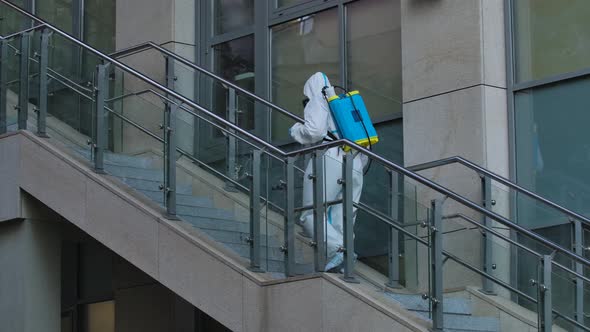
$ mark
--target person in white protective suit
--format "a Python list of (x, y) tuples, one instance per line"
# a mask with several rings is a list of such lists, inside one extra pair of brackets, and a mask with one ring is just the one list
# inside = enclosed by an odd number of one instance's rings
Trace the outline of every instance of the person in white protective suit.
[[(328, 79), (323, 73), (316, 73), (307, 80), (304, 86), (303, 93), (308, 99), (304, 112), (305, 123), (296, 123), (289, 131), (292, 138), (301, 144), (313, 144), (327, 139), (328, 131), (338, 138), (338, 133), (326, 99), (322, 92), (325, 87), (333, 91)], [(339, 267), (343, 261), (343, 253), (337, 251), (343, 244), (343, 204), (329, 206), (326, 210), (325, 231), (327, 243), (327, 260), (326, 271)], [(343, 159), (345, 152), (339, 147), (334, 147), (327, 150), (324, 157), (325, 172), (324, 176), (325, 184), (324, 190), (325, 198), (324, 202), (334, 201), (342, 198), (342, 185), (337, 182), (343, 177), (342, 170)], [(357, 154), (353, 164), (353, 201), (358, 203), (360, 199), (363, 185), (363, 171), (368, 159), (365, 155)], [(311, 160), (306, 167), (303, 185), (303, 206), (313, 205), (313, 181), (309, 176), (314, 171)], [(313, 236), (313, 211), (307, 210), (302, 213), (299, 221), (304, 230), (308, 235)], [(356, 218), (356, 207), (353, 214)]]

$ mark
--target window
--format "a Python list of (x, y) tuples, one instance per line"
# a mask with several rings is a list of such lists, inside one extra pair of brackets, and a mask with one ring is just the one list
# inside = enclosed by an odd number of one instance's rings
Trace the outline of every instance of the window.
[[(214, 69), (215, 73), (232, 82), (244, 89), (253, 92), (255, 87), (254, 72), (254, 37), (251, 35), (214, 46)], [(238, 106), (239, 112), (236, 120), (239, 126), (246, 129), (252, 129), (254, 124), (254, 112), (253, 105), (248, 98), (238, 96)], [(213, 83), (214, 103), (214, 111), (220, 115), (226, 116), (228, 96), (228, 89), (215, 80)]]
[[(340, 67), (338, 41), (338, 20), (337, 9), (332, 9), (304, 17), (281, 24), (272, 28), (272, 57), (272, 98), (275, 103), (298, 115), (303, 115), (303, 108), (301, 102), (303, 98), (303, 86), (307, 79), (316, 72), (323, 72), (329, 77), (331, 84), (341, 84), (339, 71)], [(291, 122), (277, 115), (272, 118), (273, 138), (277, 139), (286, 138)]]
[(73, 10), (73, 0), (45, 0), (41, 1), (36, 1), (36, 14), (51, 24), (69, 33), (73, 33), (73, 19), (74, 15)]
[(214, 34), (217, 35), (233, 31), (237, 29), (252, 25), (254, 14), (253, 10), (254, 6), (254, 0), (213, 0), (214, 12)]
[(363, 0), (352, 3), (347, 6), (347, 54), (348, 86), (350, 90), (359, 90), (364, 98), (368, 110), (374, 122), (380, 118), (389, 117), (397, 115), (401, 116), (402, 108), (401, 45), (401, 29), (400, 6), (399, 0)]
[(558, 74), (575, 71), (590, 66), (590, 19), (590, 2), (586, 0), (557, 1), (551, 0), (517, 0), (512, 2), (514, 7), (514, 31), (516, 71), (516, 81), (520, 82), (539, 79)]
[(84, 3), (84, 41), (93, 46), (105, 52), (113, 52), (115, 48), (116, 16), (116, 4), (115, 0), (86, 0)]
[(90, 332), (115, 332), (115, 301), (106, 301), (104, 302), (92, 303), (83, 306), (84, 322), (84, 327), (83, 331)]
[[(590, 121), (590, 114), (587, 106), (590, 102), (588, 95), (590, 88), (590, 78), (583, 78), (545, 87), (541, 87), (517, 92), (515, 96), (516, 149), (517, 179), (519, 184), (567, 208), (585, 215), (590, 215), (590, 210), (587, 203), (590, 199), (590, 176), (587, 169), (590, 164), (590, 143), (587, 136), (587, 125)], [(548, 214), (530, 204), (524, 205), (519, 205), (519, 222), (531, 228), (538, 228), (569, 222), (556, 213)]]

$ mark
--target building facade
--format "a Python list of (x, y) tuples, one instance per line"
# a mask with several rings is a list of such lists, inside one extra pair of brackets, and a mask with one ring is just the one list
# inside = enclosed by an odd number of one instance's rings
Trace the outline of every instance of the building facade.
[[(323, 71), (334, 85), (361, 92), (381, 140), (372, 151), (388, 160), (407, 167), (458, 155), (582, 216), (589, 216), (590, 178), (585, 170), (590, 163), (590, 143), (583, 133), (588, 116), (584, 100), (590, 72), (589, 2), (582, 0), (560, 1), (539, 0), (97, 0), (13, 0), (18, 5), (78, 39), (114, 57), (262, 139), (289, 152), (299, 148), (287, 134), (295, 120), (243, 94), (231, 95), (227, 86), (179, 61), (163, 60), (162, 54), (154, 51), (124, 53), (126, 49), (147, 42), (156, 43), (220, 77), (301, 117), (304, 82), (315, 72)], [(65, 328), (73, 321), (91, 322), (93, 315), (114, 316), (113, 300), (141, 280), (147, 281), (172, 308), (165, 319), (179, 331), (226, 330), (206, 314), (145, 275), (125, 283), (126, 274), (111, 272), (129, 263), (90, 238), (78, 234), (62, 246), (62, 275), (65, 267), (83, 274), (86, 254), (98, 251), (110, 275), (91, 282), (109, 291), (64, 302), (69, 285), (79, 283), (62, 276), (62, 331), (114, 331), (114, 326)], [(373, 215), (358, 212), (355, 230), (355, 251), (360, 262), (381, 274), (391, 273), (392, 256), (401, 271), (395, 281), (416, 293), (430, 289), (429, 254), (416, 240), (396, 232)], [(488, 246), (470, 223), (450, 219), (443, 228), (445, 250), (478, 266), (495, 266), (486, 272), (526, 294), (515, 295), (499, 286), (493, 292), (534, 311), (522, 296), (537, 294), (529, 272), (539, 267), (524, 253), (499, 240)], [(205, 120), (179, 113), (177, 145), (211, 168), (241, 182), (250, 163), (247, 144), (227, 145), (228, 136)], [(571, 218), (497, 182), (489, 189), (494, 200), (490, 210), (569, 250), (575, 242)], [(81, 85), (96, 79), (95, 67), (102, 62), (96, 55), (55, 38), (50, 41), (49, 55), (53, 69)], [(48, 113), (83, 134), (91, 135), (92, 104), (54, 85)], [(419, 172), (427, 178), (477, 203), (487, 199), (481, 189), (481, 174), (460, 166), (445, 166)], [(444, 196), (406, 178), (402, 186), (406, 198), (403, 215), (417, 222), (409, 228), (419, 238), (429, 237), (419, 223), (431, 217), (430, 201)], [(161, 149), (157, 140), (149, 140), (133, 128), (114, 118), (110, 123), (108, 146), (114, 153), (135, 154)], [(361, 201), (381, 211), (391, 211), (389, 172), (374, 166), (366, 175)], [(119, 112), (156, 133), (162, 120), (154, 105), (161, 103), (158, 97), (149, 96), (132, 101), (114, 98), (108, 104), (116, 112), (128, 108), (144, 111), (140, 116)], [(445, 271), (445, 290), (459, 290), (469, 286), (486, 288), (481, 276), (451, 264)], [(144, 89), (144, 83), (115, 68), (111, 76), (110, 93), (113, 97)], [(548, 248), (533, 243), (496, 221), (485, 224), (503, 236), (548, 255)], [(269, 201), (280, 205), (284, 197), (268, 188), (281, 178), (283, 169), (269, 161), (264, 168)], [(5, 36), (28, 27), (19, 15), (2, 8), (1, 34)], [(566, 312), (576, 287), (558, 279), (553, 282), (560, 291), (552, 301)], [(449, 208), (478, 220), (485, 217), (454, 202)], [(172, 319), (177, 311), (190, 317), (191, 324)], [(558, 255), (557, 261), (567, 266), (571, 261)], [(391, 237), (397, 237), (397, 248), (391, 249)], [(31, 97), (39, 92), (31, 86)], [(302, 191), (295, 190), (298, 201)]]

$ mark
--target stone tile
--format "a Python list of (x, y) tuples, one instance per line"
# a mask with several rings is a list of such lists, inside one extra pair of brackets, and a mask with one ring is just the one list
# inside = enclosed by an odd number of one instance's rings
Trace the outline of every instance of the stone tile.
[(409, 329), (386, 315), (356, 298), (340, 288), (327, 281), (323, 281), (322, 285), (322, 297), (323, 331), (355, 331), (362, 332), (369, 331), (373, 332), (386, 331), (410, 331)]
[(20, 175), (20, 145), (21, 135), (13, 135), (0, 139), (0, 221), (20, 217), (19, 204), (19, 192), (18, 183)]
[[(458, 155), (477, 163), (483, 162), (482, 148), (483, 138), (482, 123), (483, 119), (482, 110), (482, 87), (474, 87), (469, 89), (462, 90), (409, 103), (404, 106), (404, 143), (404, 161), (406, 165), (412, 165), (437, 159)], [(460, 4), (464, 1), (456, 1)]]
[(232, 330), (241, 332), (243, 319), (243, 300), (242, 277), (240, 273), (226, 265), (188, 240), (178, 234), (165, 225), (159, 224), (159, 268), (160, 282), (178, 294), (182, 294), (184, 298)]
[[(465, 262), (477, 267), (481, 267), (481, 233), (477, 230), (465, 230), (443, 235), (443, 246), (444, 250), (455, 255)], [(481, 276), (473, 272), (449, 259), (445, 264), (443, 276), (444, 283), (444, 287), (448, 289), (452, 289), (470, 286), (481, 287)]]
[(77, 225), (95, 238), (145, 272), (152, 277), (157, 277), (158, 250), (158, 223), (156, 218), (145, 213), (94, 181), (89, 180), (87, 186), (87, 213), (85, 221)]
[(492, 317), (499, 318), (500, 314), (500, 310), (496, 307), (487, 302), (482, 300), (475, 296), (471, 295), (472, 311), (472, 315), (477, 316)]
[(505, 43), (504, 5), (505, 1), (501, 0), (481, 0), (482, 29), (483, 45), (483, 63), (484, 73), (483, 82), (489, 85), (506, 88), (506, 66)]
[[(485, 128), (484, 142), (486, 167), (490, 170), (506, 177), (509, 176), (509, 152), (508, 127), (507, 95), (506, 90), (492, 87), (484, 87), (483, 90), (484, 124)], [(498, 185), (496, 182), (494, 185)]]
[(268, 305), (265, 288), (259, 286), (249, 279), (245, 277), (242, 277), (243, 287), (243, 311), (244, 309), (243, 318), (243, 327), (242, 331), (247, 332), (253, 332), (266, 331), (266, 322), (268, 315)]
[(401, 4), (402, 12), (402, 52), (403, 84), (403, 100), (406, 102), (482, 83), (481, 10), (481, 0), (426, 1), (402, 0)]
[(86, 193), (86, 177), (73, 167), (68, 165), (56, 156), (35, 143), (27, 139), (23, 139), (21, 145), (21, 176), (20, 183), (22, 188), (36, 198), (67, 219), (74, 223), (80, 223), (85, 217)]
[(500, 310), (499, 316), (500, 320), (500, 331), (525, 331), (531, 328), (531, 326), (520, 320)]
[(320, 331), (322, 328), (322, 279), (317, 278), (307, 280), (280, 284), (268, 287), (267, 293), (268, 299), (268, 331)]

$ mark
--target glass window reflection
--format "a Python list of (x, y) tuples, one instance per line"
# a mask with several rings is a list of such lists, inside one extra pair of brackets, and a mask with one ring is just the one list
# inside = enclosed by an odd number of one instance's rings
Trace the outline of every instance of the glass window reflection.
[(539, 79), (558, 74), (579, 70), (590, 66), (590, 19), (590, 1), (584, 0), (557, 1), (553, 0), (519, 0), (514, 2), (514, 28), (516, 72), (516, 80), (520, 82)]
[[(590, 217), (590, 176), (587, 169), (590, 164), (590, 144), (588, 140), (586, 127), (590, 119), (588, 111), (590, 80), (586, 78), (561, 83), (556, 85), (519, 92), (515, 95), (517, 180), (519, 184), (567, 208)], [(519, 206), (519, 222), (531, 228), (545, 227), (569, 222), (563, 218), (556, 218), (551, 215), (539, 215), (536, 211)]]
[[(243, 88), (254, 93), (255, 84), (254, 69), (254, 37), (251, 35), (214, 46), (214, 69), (215, 73)], [(253, 105), (248, 99), (238, 94), (238, 107), (240, 111), (237, 121), (240, 126), (246, 129), (252, 129), (254, 124), (254, 114)], [(228, 96), (228, 90), (222, 85), (217, 82), (213, 82), (214, 108), (215, 112), (225, 117), (226, 115)]]
[(399, 0), (364, 0), (355, 2), (347, 6), (347, 25), (348, 85), (351, 90), (359, 89), (362, 94), (373, 121), (394, 115), (401, 115), (402, 107), (401, 101), (402, 97), (401, 56), (401, 29), (400, 6)]
[[(272, 97), (274, 102), (295, 114), (304, 115), (301, 103), (303, 96), (302, 92), (305, 81), (313, 74), (320, 71), (328, 75), (332, 84), (340, 84), (339, 66), (338, 31), (338, 17), (336, 8), (290, 21), (272, 28)], [(281, 117), (277, 114), (273, 114), (272, 125), (274, 139), (287, 139), (288, 128), (292, 124)]]
[(237, 29), (251, 25), (253, 23), (254, 11), (253, 13), (254, 4), (254, 0), (213, 0), (214, 14), (214, 34), (217, 35), (233, 31)]

